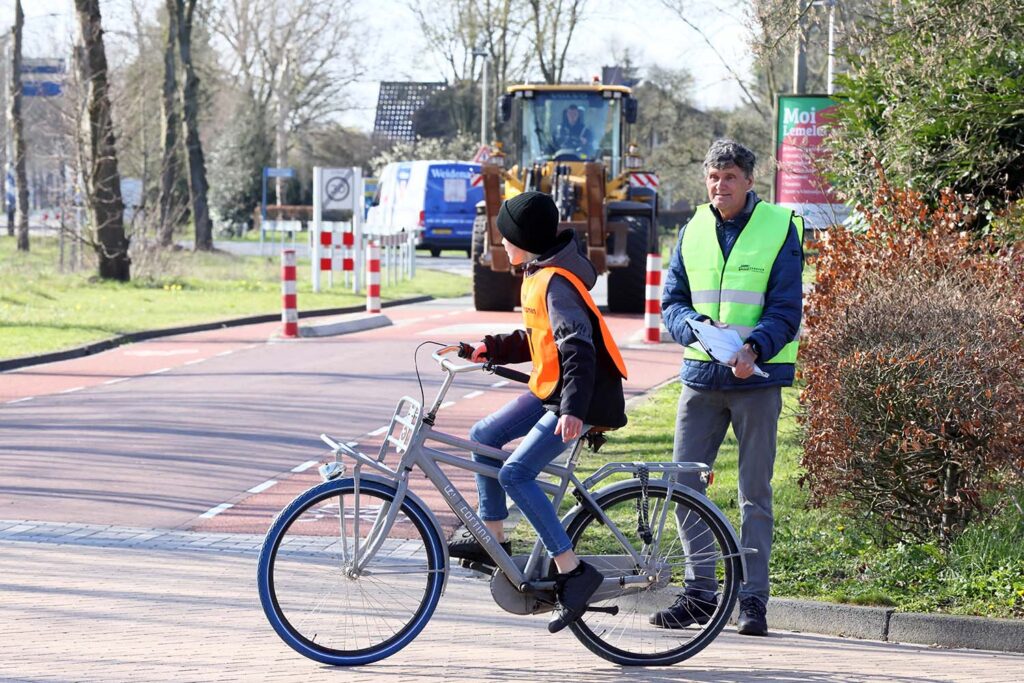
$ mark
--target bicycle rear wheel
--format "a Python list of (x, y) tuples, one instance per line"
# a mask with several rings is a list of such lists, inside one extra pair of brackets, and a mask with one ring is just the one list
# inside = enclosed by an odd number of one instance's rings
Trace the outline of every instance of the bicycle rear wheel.
[[(620, 591), (601, 588), (592, 606), (619, 607), (616, 615), (589, 611), (570, 627), (579, 640), (596, 655), (621, 665), (670, 665), (694, 656), (715, 638), (727, 622), (737, 597), (742, 572), (738, 549), (731, 531), (706, 503), (688, 490), (674, 490), (671, 500), (667, 500), (667, 487), (652, 482), (648, 491), (649, 519), (653, 538), (646, 544), (637, 532), (638, 504), (641, 500), (640, 484), (611, 491), (597, 498), (598, 505), (630, 543), (645, 558), (652, 557), (653, 581)], [(608, 576), (635, 576), (640, 573), (632, 559), (609, 528), (589, 511), (584, 509), (573, 521), (567, 530), (576, 553)], [(684, 591), (688, 575), (692, 582), (695, 575), (704, 577), (716, 595), (712, 612), (700, 617), (705, 623), (696, 623), (684, 628), (661, 628), (649, 622), (652, 615), (673, 605)], [(610, 597), (601, 599), (602, 592)]]
[[(390, 656), (412, 641), (431, 617), (442, 591), (445, 569), (442, 542), (427, 514), (413, 500), (405, 499), (396, 514), (394, 524), (386, 531), (373, 523), (392, 509), (395, 491), (387, 484), (363, 479), (356, 496), (353, 479), (328, 481), (303, 493), (278, 516), (268, 533), (259, 557), (258, 582), (262, 606), (271, 624), (286, 643), (304, 656), (333, 665), (360, 665)], [(355, 561), (372, 540), (375, 528), (387, 534), (373, 558), (363, 567)]]

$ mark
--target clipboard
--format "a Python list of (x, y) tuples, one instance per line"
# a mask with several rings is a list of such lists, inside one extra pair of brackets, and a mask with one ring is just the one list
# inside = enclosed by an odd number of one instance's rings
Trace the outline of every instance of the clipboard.
[[(743, 341), (735, 330), (727, 328), (721, 328), (689, 317), (686, 321), (694, 333), (700, 347), (718, 364), (732, 368), (729, 362), (735, 354), (743, 345)], [(753, 374), (763, 378), (768, 378), (769, 374), (755, 364)]]

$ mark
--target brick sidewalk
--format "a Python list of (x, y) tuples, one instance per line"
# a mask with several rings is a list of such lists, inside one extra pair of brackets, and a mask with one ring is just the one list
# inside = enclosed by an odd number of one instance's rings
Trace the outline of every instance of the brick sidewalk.
[(0, 522), (0, 644), (0, 679), (40, 681), (516, 681), (549, 680), (572, 681), (890, 681), (917, 683), (924, 681), (1015, 681), (1024, 665), (1024, 656), (964, 650), (942, 650), (783, 632), (761, 639), (739, 637), (730, 629), (698, 657), (670, 668), (624, 669), (591, 655), (568, 631), (553, 637), (545, 631), (545, 617), (518, 617), (505, 613), (490, 600), (486, 583), (457, 569), (431, 622), (417, 640), (394, 657), (370, 666), (341, 670), (323, 666), (294, 654), (274, 635), (261, 610), (255, 588), (255, 560), (262, 537), (252, 535), (218, 534), (46, 523)]

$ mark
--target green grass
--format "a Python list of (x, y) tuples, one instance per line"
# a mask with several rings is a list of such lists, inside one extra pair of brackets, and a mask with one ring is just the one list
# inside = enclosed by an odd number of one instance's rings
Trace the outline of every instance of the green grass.
[[(158, 252), (135, 258), (132, 283), (100, 282), (90, 261), (78, 272), (60, 272), (56, 240), (33, 237), (29, 254), (16, 252), (14, 238), (0, 236), (0, 359), (60, 350), (132, 332), (262, 314), (274, 314), (281, 310), (279, 257), (238, 257), (226, 253)], [(470, 291), (469, 278), (420, 268), (415, 278), (395, 285), (382, 285), (383, 300), (426, 294), (440, 297), (464, 295)], [(337, 276), (335, 288), (327, 289), (324, 276), (320, 293), (313, 294), (308, 263), (300, 261), (298, 271), (298, 301), (299, 311), (360, 305), (366, 298), (344, 290)]]
[[(775, 537), (770, 569), (773, 595), (864, 605), (891, 606), (903, 611), (934, 612), (1016, 618), (1024, 618), (1024, 515), (1011, 506), (997, 518), (970, 528), (945, 555), (932, 545), (897, 545), (879, 548), (848, 513), (838, 509), (807, 509), (807, 494), (799, 486), (801, 452), (797, 389), (785, 389), (774, 478)], [(581, 480), (608, 461), (671, 460), (673, 434), (679, 385), (674, 383), (655, 392), (648, 400), (631, 410), (627, 427), (611, 434), (608, 443), (598, 454), (585, 453), (579, 469)], [(715, 465), (715, 479), (707, 494), (723, 510), (738, 532), (739, 512), (737, 501), (737, 443), (730, 429)], [(530, 537), (528, 525), (520, 524), (513, 536), (521, 541)]]

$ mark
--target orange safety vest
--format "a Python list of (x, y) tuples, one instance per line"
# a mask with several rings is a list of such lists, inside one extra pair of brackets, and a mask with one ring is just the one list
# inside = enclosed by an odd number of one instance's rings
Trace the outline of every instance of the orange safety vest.
[(622, 377), (627, 378), (626, 367), (618, 348), (604, 320), (586, 288), (576, 275), (566, 269), (555, 267), (545, 267), (523, 279), (521, 294), (523, 314), (533, 367), (529, 382), (530, 390), (543, 401), (554, 392), (561, 378), (561, 371), (557, 349), (548, 315), (546, 295), (551, 278), (558, 273), (574, 285), (598, 322), (604, 346)]

